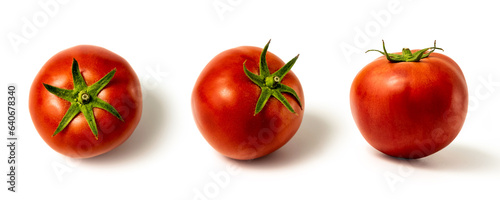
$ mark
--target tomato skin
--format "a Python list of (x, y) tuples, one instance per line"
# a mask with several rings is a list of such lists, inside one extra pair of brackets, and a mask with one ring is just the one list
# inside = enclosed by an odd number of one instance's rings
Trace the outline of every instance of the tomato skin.
[[(290, 140), (299, 128), (303, 117), (304, 107), (300, 106), (293, 96), (286, 93), (283, 94), (297, 113), (292, 113), (275, 98), (271, 97), (261, 112), (254, 116), (256, 103), (261, 93), (261, 88), (250, 80), (243, 71), (243, 62), (250, 71), (255, 74), (259, 74), (259, 58), (263, 48), (244, 46), (224, 51), (212, 59), (202, 71), (194, 87), (192, 95), (192, 109), (195, 121), (202, 135), (213, 148), (222, 154), (233, 159), (246, 160), (258, 158), (274, 152)], [(291, 71), (283, 78), (282, 83), (294, 89), (304, 105), (304, 97), (301, 85), (295, 74)], [(270, 73), (275, 72), (286, 64), (273, 53), (267, 52), (267, 60)]]
[[(40, 136), (52, 149), (66, 156), (77, 158), (90, 158), (108, 152), (126, 141), (133, 132), (140, 120), (142, 112), (142, 96), (139, 79), (127, 61), (118, 55), (104, 48), (88, 45), (80, 45), (61, 51), (48, 60), (37, 74), (31, 86), (29, 98), (29, 108), (32, 120)], [(73, 58), (78, 61), (81, 73), (86, 81), (87, 85), (91, 85), (111, 71), (116, 68), (117, 72), (107, 86), (97, 96), (112, 105), (120, 114), (124, 120), (124, 123), (108, 112), (99, 108), (94, 108), (94, 115), (97, 123), (98, 133), (98, 141), (94, 136), (83, 114), (79, 113), (69, 124), (66, 128), (56, 135), (52, 135), (71, 104), (71, 103), (52, 94), (44, 88), (43, 83), (70, 90), (74, 89), (71, 69)]]
[(460, 131), (465, 120), (468, 106), (468, 93), (465, 79), (460, 67), (450, 58), (440, 53), (432, 53), (429, 57), (416, 62), (407, 62), (391, 63), (383, 56), (364, 67), (357, 75), (352, 84), (350, 94), (350, 104), (353, 117), (361, 133), (368, 143), (378, 150), (390, 156), (405, 158), (421, 158), (432, 154), (444, 148), (454, 140)]

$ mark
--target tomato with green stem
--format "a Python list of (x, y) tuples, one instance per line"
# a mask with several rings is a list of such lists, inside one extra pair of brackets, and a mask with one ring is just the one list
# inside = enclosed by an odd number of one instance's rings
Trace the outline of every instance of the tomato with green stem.
[(89, 158), (105, 153), (115, 148), (127, 140), (134, 131), (140, 120), (142, 109), (142, 95), (139, 80), (134, 71), (127, 61), (118, 55), (104, 48), (88, 45), (80, 45), (62, 51), (50, 58), (38, 73), (33, 82), (30, 90), (29, 103), (31, 118), (40, 136), (52, 149), (66, 156), (77, 158)]
[(369, 50), (384, 54), (367, 65), (357, 74), (352, 84), (350, 92), (350, 104), (353, 117), (361, 133), (368, 143), (378, 150), (390, 156), (405, 158), (421, 158), (432, 154), (444, 148), (454, 140), (463, 126), (467, 112), (468, 104), (468, 93), (465, 78), (458, 64), (450, 58), (442, 54), (433, 52), (435, 50), (443, 50), (435, 46), (419, 50), (410, 50), (406, 48), (400, 53), (387, 53), (383, 43), (383, 51), (375, 50)]
[(210, 61), (200, 74), (192, 92), (192, 108), (195, 121), (200, 131), (204, 137), (213, 148), (222, 154), (233, 159), (246, 160), (262, 157), (275, 151), (287, 143), (293, 136), (299, 128), (303, 117), (304, 109), (304, 96), (302, 87), (296, 75), (290, 70), (297, 60), (298, 56), (285, 64), (279, 57), (267, 51), (269, 43), (263, 48), (244, 46), (227, 50), (219, 54)]

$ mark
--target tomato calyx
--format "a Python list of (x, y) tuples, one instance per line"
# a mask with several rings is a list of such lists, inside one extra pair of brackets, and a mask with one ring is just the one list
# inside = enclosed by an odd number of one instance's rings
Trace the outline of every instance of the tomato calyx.
[(71, 103), (71, 105), (57, 127), (52, 137), (56, 135), (64, 129), (72, 120), (75, 117), (81, 112), (84, 116), (94, 136), (98, 141), (98, 132), (96, 122), (93, 111), (93, 108), (100, 108), (109, 112), (123, 122), (124, 121), (116, 109), (111, 105), (98, 97), (97, 96), (102, 89), (110, 82), (116, 72), (116, 68), (92, 85), (88, 87), (80, 71), (78, 63), (75, 58), (73, 59), (72, 68), (72, 72), (74, 89), (70, 90), (59, 88), (43, 83), (44, 87), (51, 93)]
[[(422, 59), (427, 57), (436, 50), (440, 50), (444, 51), (442, 48), (436, 47), (436, 41), (434, 41), (434, 46), (423, 49), (420, 50), (414, 53), (413, 54), (409, 48), (403, 48), (401, 55), (399, 54), (387, 53), (384, 40), (382, 40), (383, 46), (383, 52), (379, 50), (371, 49), (372, 50), (367, 50), (365, 53), (372, 51), (378, 52), (384, 55), (390, 62), (395, 62), (393, 63), (400, 62), (418, 62)], [(426, 51), (431, 50), (428, 52)]]
[(243, 64), (243, 68), (246, 75), (252, 82), (261, 87), (261, 93), (256, 105), (254, 115), (257, 115), (264, 107), (270, 97), (272, 96), (279, 100), (290, 112), (296, 114), (295, 110), (292, 107), (288, 101), (283, 95), (282, 93), (288, 93), (294, 96), (298, 103), (301, 109), (302, 108), (302, 104), (296, 92), (291, 88), (281, 83), (283, 79), (293, 66), (298, 58), (299, 54), (287, 63), (281, 68), (272, 74), (270, 74), (269, 69), (267, 64), (266, 55), (270, 40), (265, 46), (260, 56), (259, 65), (259, 75), (254, 74), (247, 69), (245, 64), (246, 60)]

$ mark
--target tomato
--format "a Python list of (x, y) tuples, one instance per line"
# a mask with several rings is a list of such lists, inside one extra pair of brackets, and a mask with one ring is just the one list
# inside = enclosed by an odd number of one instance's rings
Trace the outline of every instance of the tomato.
[(105, 153), (115, 148), (127, 140), (139, 123), (142, 111), (142, 96), (140, 84), (137, 76), (127, 61), (118, 55), (106, 49), (100, 47), (87, 45), (80, 45), (61, 51), (48, 60), (38, 73), (31, 86), (29, 97), (29, 108), (32, 120), (36, 129), (41, 137), (52, 149), (66, 156), (77, 158), (88, 158)]
[(269, 43), (263, 48), (243, 46), (227, 50), (217, 55), (208, 63), (199, 76), (192, 92), (192, 110), (196, 124), (203, 136), (213, 148), (222, 154), (233, 159), (246, 160), (258, 158), (274, 152), (290, 140), (299, 128), (303, 117), (304, 109), (304, 96), (302, 87), (299, 80), (293, 72), (289, 71), (295, 62), (298, 56), (286, 64), (277, 56), (267, 51)]
[(450, 58), (440, 53), (432, 53), (436, 49), (440, 49), (435, 46), (421, 50), (410, 50), (405, 48), (402, 53), (387, 54), (384, 43), (384, 52), (377, 51), (385, 55), (366, 65), (357, 75), (352, 84), (350, 94), (350, 104), (353, 117), (361, 133), (368, 143), (378, 150), (390, 156), (405, 158), (421, 158), (437, 152), (451, 143), (459, 133), (465, 120), (468, 106), (468, 93), (465, 78), (459, 66)]

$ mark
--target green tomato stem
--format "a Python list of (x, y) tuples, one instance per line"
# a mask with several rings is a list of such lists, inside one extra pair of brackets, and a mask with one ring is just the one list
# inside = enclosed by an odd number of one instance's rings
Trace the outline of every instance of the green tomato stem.
[(88, 93), (84, 92), (82, 92), (80, 96), (80, 102), (84, 105), (89, 103), (91, 99), (90, 95)]
[(117, 69), (114, 69), (92, 85), (88, 87), (80, 71), (78, 63), (75, 58), (73, 59), (72, 70), (74, 90), (69, 90), (55, 87), (44, 83), (44, 87), (51, 93), (71, 103), (70, 107), (59, 123), (59, 124), (52, 136), (56, 135), (63, 130), (72, 120), (75, 117), (81, 112), (84, 116), (96, 140), (98, 140), (98, 132), (97, 125), (92, 108), (100, 108), (109, 112), (122, 121), (123, 119), (115, 108), (108, 103), (97, 97), (99, 93), (112, 79)]
[[(378, 52), (382, 54), (386, 57), (388, 61), (396, 63), (397, 62), (419, 62), (421, 59), (426, 58), (437, 49), (437, 50), (441, 50), (444, 51), (442, 48), (436, 47), (436, 41), (434, 41), (434, 46), (423, 49), (420, 50), (414, 53), (413, 54), (409, 48), (403, 48), (401, 55), (392, 53), (387, 53), (384, 40), (382, 40), (383, 46), (383, 52), (379, 50), (372, 49), (365, 52), (369, 52), (373, 51)], [(426, 51), (431, 50), (428, 52)]]
[(259, 68), (259, 75), (254, 74), (247, 69), (245, 64), (246, 60), (243, 64), (243, 70), (246, 75), (252, 82), (261, 87), (261, 93), (259, 98), (256, 104), (254, 115), (257, 115), (264, 107), (270, 97), (272, 96), (279, 100), (291, 113), (296, 113), (286, 98), (281, 93), (287, 93), (292, 94), (297, 101), (302, 110), (302, 104), (296, 92), (291, 88), (285, 85), (281, 84), (281, 82), (285, 76), (290, 70), (292, 68), (298, 57), (298, 55), (295, 57), (281, 68), (272, 74), (270, 74), (269, 69), (267, 64), (266, 55), (270, 40), (263, 49), (260, 57)]

